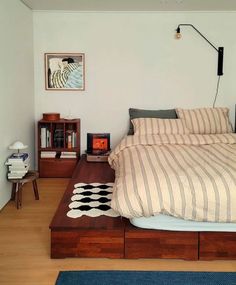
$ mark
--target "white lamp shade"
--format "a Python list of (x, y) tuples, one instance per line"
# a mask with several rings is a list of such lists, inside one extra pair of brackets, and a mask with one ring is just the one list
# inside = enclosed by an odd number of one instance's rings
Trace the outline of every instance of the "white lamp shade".
[(10, 144), (9, 149), (17, 150), (21, 149), (25, 149), (29, 146), (23, 144), (22, 142), (18, 141), (14, 142), (11, 146)]

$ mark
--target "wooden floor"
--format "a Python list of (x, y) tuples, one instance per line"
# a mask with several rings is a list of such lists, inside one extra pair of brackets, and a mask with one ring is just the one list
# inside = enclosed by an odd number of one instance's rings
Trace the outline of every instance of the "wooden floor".
[(102, 259), (81, 259), (77, 258), (71, 259), (50, 259), (50, 232), (48, 227), (69, 180), (67, 179), (38, 179), (40, 201), (34, 200), (34, 195), (30, 184), (25, 185), (23, 191), (23, 209), (17, 210), (13, 202), (9, 202), (0, 213), (0, 284), (9, 285), (54, 285), (57, 275), (60, 270), (176, 270), (199, 271), (236, 271), (236, 261), (191, 261), (175, 260), (141, 259), (136, 260)]

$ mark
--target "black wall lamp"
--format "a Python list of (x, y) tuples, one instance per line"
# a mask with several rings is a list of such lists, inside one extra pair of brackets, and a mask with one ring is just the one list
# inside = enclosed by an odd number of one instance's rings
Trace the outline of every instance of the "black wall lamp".
[(217, 74), (218, 76), (222, 76), (223, 74), (223, 63), (224, 47), (220, 47), (218, 48), (213, 45), (200, 31), (191, 24), (179, 24), (176, 30), (176, 39), (180, 39), (181, 38), (180, 27), (183, 26), (187, 26), (191, 27), (204, 39), (218, 52), (218, 61)]

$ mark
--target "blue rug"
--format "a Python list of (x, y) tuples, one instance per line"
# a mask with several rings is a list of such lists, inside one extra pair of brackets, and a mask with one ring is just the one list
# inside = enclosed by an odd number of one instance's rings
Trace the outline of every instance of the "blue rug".
[(154, 284), (159, 285), (236, 285), (236, 272), (185, 272), (163, 271), (64, 271), (60, 272), (57, 280), (55, 285), (152, 285)]

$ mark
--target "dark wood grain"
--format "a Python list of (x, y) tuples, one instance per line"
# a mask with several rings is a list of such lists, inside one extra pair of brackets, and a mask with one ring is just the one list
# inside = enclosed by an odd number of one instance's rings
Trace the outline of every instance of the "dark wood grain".
[(178, 258), (190, 260), (198, 260), (198, 232), (185, 232), (154, 230), (143, 229), (132, 226), (130, 223), (127, 223), (125, 229), (125, 258)]
[(75, 159), (67, 159), (69, 158), (61, 159), (50, 159), (42, 158), (44, 159), (40, 159), (39, 164), (40, 177), (45, 178), (55, 177), (56, 178), (71, 178), (75, 168), (78, 161), (75, 157)]
[(119, 217), (115, 218), (103, 216), (93, 218), (85, 216), (76, 219), (68, 218), (66, 215), (75, 184), (80, 182), (89, 183), (98, 182), (105, 183), (114, 181), (114, 172), (107, 163), (101, 163), (87, 162), (84, 155), (76, 167), (71, 180), (64, 194), (50, 226), (51, 232), (51, 258), (79, 257), (140, 258), (172, 258), (192, 260), (229, 259), (236, 259), (236, 233), (202, 232), (191, 232), (150, 230), (134, 227), (127, 219)]
[(121, 230), (107, 230), (91, 229), (89, 230), (63, 231), (53, 231), (51, 235), (51, 258), (79, 257), (86, 257), (117, 258), (124, 258), (124, 232)]
[[(53, 177), (58, 178), (68, 178), (72, 177), (74, 170), (80, 156), (80, 119), (74, 119), (70, 120), (62, 119), (51, 121), (46, 120), (42, 119), (42, 120), (38, 121), (38, 168), (40, 177), (45, 178)], [(76, 152), (76, 158), (41, 158), (41, 151), (54, 151), (58, 154), (62, 152)], [(41, 147), (41, 127), (46, 125), (50, 131), (51, 135), (50, 137), (51, 141), (51, 147)], [(76, 135), (76, 146), (72, 148), (73, 147), (67, 147), (66, 142), (66, 131), (68, 126), (72, 125)], [(63, 129), (63, 139), (64, 137), (63, 145), (60, 147), (54, 145), (54, 140), (55, 130), (57, 125), (61, 125), (61, 129)]]
[(107, 163), (87, 163), (84, 155), (76, 168), (73, 176), (62, 199), (50, 226), (51, 232), (51, 258), (76, 257), (99, 257), (120, 258), (124, 258), (124, 228), (123, 221), (121, 217), (114, 218), (105, 216), (93, 217), (84, 216), (74, 219), (65, 216), (69, 209), (68, 206), (71, 201), (72, 192), (76, 183), (82, 182), (87, 183), (98, 182), (105, 183), (114, 181), (114, 172)]
[(223, 259), (221, 260), (232, 259), (236, 259), (236, 233), (224, 232), (201, 232), (200, 234), (199, 255), (199, 259), (204, 260)]
[(77, 183), (81, 182), (90, 183), (98, 182), (101, 183), (113, 182), (115, 178), (115, 174), (113, 168), (112, 170), (108, 163), (104, 162), (88, 162), (86, 161), (86, 157), (87, 156), (83, 155), (80, 164), (76, 168), (73, 174), (72, 179)]
[(21, 178), (9, 179), (8, 182), (9, 180), (12, 184), (12, 187), (11, 200), (16, 200), (16, 205), (17, 209), (21, 208), (22, 204), (22, 194), (23, 186), (25, 183), (32, 182), (35, 198), (37, 200), (39, 200), (39, 196), (37, 184), (36, 180), (38, 179), (39, 175), (40, 174), (36, 171), (30, 170)]
[(74, 229), (81, 228), (85, 229), (92, 228), (104, 228), (112, 229), (120, 227), (120, 218), (115, 218), (103, 216), (93, 218), (85, 216), (77, 219), (68, 218), (66, 215), (69, 209), (68, 205), (71, 201), (71, 197), (73, 194), (74, 185), (77, 183), (91, 183), (95, 182), (106, 183), (114, 181), (114, 171), (109, 167), (108, 163), (91, 163), (87, 162), (84, 154), (81, 159), (77, 165), (73, 175), (62, 198), (59, 206), (55, 214), (50, 226), (51, 229), (56, 229), (69, 228)]

